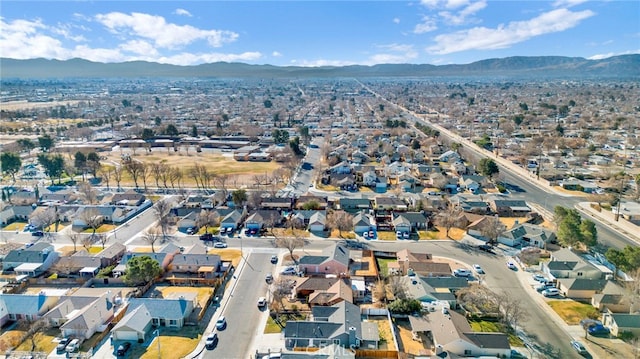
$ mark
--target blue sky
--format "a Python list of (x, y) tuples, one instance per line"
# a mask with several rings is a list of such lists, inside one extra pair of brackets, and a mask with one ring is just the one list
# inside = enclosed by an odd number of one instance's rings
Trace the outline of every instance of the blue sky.
[(640, 53), (640, 1), (529, 0), (525, 1), (463, 0), (379, 1), (204, 1), (51, 1), (3, 0), (0, 6), (0, 57), (21, 59), (36, 58), (61, 59), (80, 58), (101, 62), (119, 62), (141, 60), (180, 65), (191, 65), (221, 61), (260, 64), (311, 66), (393, 63), (464, 64), (484, 59), (514, 56), (574, 56), (596, 59), (623, 54)]

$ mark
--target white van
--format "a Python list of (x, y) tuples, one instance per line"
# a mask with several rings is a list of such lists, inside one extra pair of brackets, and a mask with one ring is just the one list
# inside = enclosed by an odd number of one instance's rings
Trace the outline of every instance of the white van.
[(75, 352), (79, 350), (80, 343), (79, 339), (74, 339), (65, 347), (66, 352), (71, 353)]

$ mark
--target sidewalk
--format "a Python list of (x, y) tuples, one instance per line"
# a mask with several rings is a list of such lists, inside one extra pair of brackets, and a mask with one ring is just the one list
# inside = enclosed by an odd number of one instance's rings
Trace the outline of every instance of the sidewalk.
[(640, 227), (628, 221), (621, 216), (620, 216), (618, 221), (615, 221), (615, 216), (612, 212), (605, 210), (598, 211), (590, 206), (590, 202), (581, 202), (576, 205), (579, 209), (589, 214), (596, 219), (606, 223), (612, 228), (616, 230), (621, 235), (640, 246)]

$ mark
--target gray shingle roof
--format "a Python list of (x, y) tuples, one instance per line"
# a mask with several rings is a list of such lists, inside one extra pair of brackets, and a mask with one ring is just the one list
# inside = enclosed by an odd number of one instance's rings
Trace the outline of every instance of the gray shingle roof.
[(160, 298), (131, 298), (129, 301), (129, 306), (127, 310), (127, 314), (143, 304), (153, 318), (177, 319), (183, 319), (189, 315), (188, 310), (187, 300), (183, 299), (174, 299), (176, 300)]

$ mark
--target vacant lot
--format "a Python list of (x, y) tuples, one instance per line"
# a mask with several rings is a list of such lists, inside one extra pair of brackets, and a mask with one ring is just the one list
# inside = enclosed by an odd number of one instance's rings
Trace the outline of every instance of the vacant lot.
[(547, 302), (550, 307), (569, 325), (575, 325), (579, 324), (581, 320), (586, 318), (597, 319), (599, 315), (598, 310), (591, 305), (570, 300), (552, 300)]
[[(170, 166), (179, 168), (183, 176), (181, 183), (188, 187), (195, 187), (196, 183), (190, 173), (195, 164), (204, 165), (208, 170), (217, 175), (228, 175), (230, 178), (226, 185), (237, 189), (242, 186), (249, 186), (255, 184), (254, 176), (262, 176), (270, 174), (281, 166), (275, 162), (241, 162), (234, 160), (231, 155), (207, 151), (197, 153), (194, 149), (188, 153), (181, 148), (179, 152), (169, 151), (162, 149), (154, 149), (151, 153), (141, 148), (131, 158), (144, 163), (165, 163)], [(123, 153), (132, 154), (129, 149), (121, 151), (116, 151), (106, 154), (107, 159), (102, 161), (103, 165), (112, 166), (121, 162), (121, 157)], [(133, 186), (134, 182), (129, 174), (124, 170), (120, 186)], [(155, 179), (152, 175), (147, 180), (147, 186), (155, 186)], [(143, 187), (143, 181), (138, 178), (138, 185)], [(112, 178), (109, 185), (116, 185)]]

